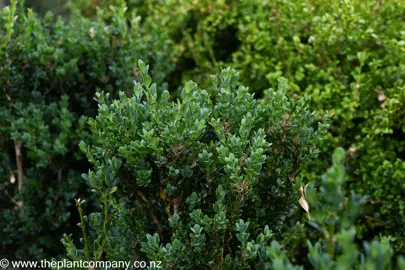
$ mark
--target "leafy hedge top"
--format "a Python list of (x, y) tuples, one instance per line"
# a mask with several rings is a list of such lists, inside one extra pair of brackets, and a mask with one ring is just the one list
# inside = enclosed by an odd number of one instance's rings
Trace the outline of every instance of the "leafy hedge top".
[[(171, 197), (186, 198), (194, 191), (204, 202), (209, 190), (216, 189), (219, 184), (233, 194), (229, 199), (237, 199), (243, 205), (250, 200), (248, 207), (264, 216), (267, 207), (274, 207), (275, 198), (284, 199), (290, 195), (290, 187), (303, 163), (315, 157), (318, 152), (316, 147), (327, 128), (327, 114), (318, 129), (313, 113), (307, 109), (308, 97), (297, 100), (290, 100), (284, 95), (288, 87), (284, 78), (279, 80), (279, 91), (268, 90), (264, 99), (256, 99), (249, 93), (247, 88), (238, 84), (239, 73), (228, 68), (221, 71), (221, 77), (213, 76), (213, 90), (216, 96), (212, 99), (205, 90), (200, 90), (195, 82), (188, 82), (181, 92), (181, 98), (171, 102), (168, 90), (158, 94), (156, 88), (147, 72), (148, 66), (140, 62), (140, 82), (135, 85), (133, 95), (129, 97), (121, 91), (120, 100), (115, 100), (109, 105), (105, 103), (100, 104), (98, 117), (88, 120), (97, 143), (93, 146), (80, 145), (92, 163), (107, 175), (103, 182), (95, 173), (89, 174), (89, 184), (94, 188), (110, 188), (116, 184), (112, 172), (117, 170), (117, 178), (124, 187), (123, 190), (135, 194), (134, 184), (149, 191), (146, 196), (151, 196), (162, 188), (171, 193)], [(122, 170), (118, 169), (120, 163), (124, 164)], [(111, 164), (105, 162), (114, 158)], [(213, 198), (207, 197), (207, 204)]]
[[(297, 195), (292, 192), (296, 176), (303, 165), (318, 155), (317, 146), (326, 132), (330, 115), (325, 115), (321, 123), (317, 123), (314, 113), (307, 109), (309, 96), (296, 100), (286, 98), (287, 82), (282, 77), (279, 81), (279, 91), (267, 90), (264, 99), (255, 99), (248, 89), (238, 83), (239, 73), (229, 68), (222, 70), (220, 76), (212, 75), (211, 96), (194, 82), (188, 82), (183, 88), (179, 99), (171, 101), (168, 90), (159, 93), (148, 72), (148, 67), (140, 60), (139, 65), (140, 77), (130, 96), (121, 91), (118, 100), (109, 101), (102, 95), (97, 118), (88, 120), (97, 143), (89, 145), (83, 142), (79, 145), (95, 169), (84, 176), (88, 183), (100, 196), (105, 213), (94, 213), (89, 217), (90, 226), (100, 234), (93, 249), (96, 257), (105, 252), (107, 257), (128, 256), (141, 256), (139, 243), (127, 244), (126, 256), (114, 249), (121, 245), (126, 235), (132, 235), (136, 239), (149, 232), (160, 233), (162, 241), (169, 242), (172, 236), (177, 235), (185, 247), (191, 248), (190, 254), (182, 259), (212, 261), (223, 248), (238, 252), (238, 241), (243, 242), (243, 257), (255, 257), (255, 246), (245, 250), (248, 238), (247, 227), (242, 220), (239, 236), (234, 234), (235, 225), (240, 219), (249, 220), (252, 232), (262, 231), (268, 224), (273, 231), (278, 231), (285, 216), (295, 203)], [(180, 236), (183, 227), (193, 226), (196, 234), (201, 233), (201, 224), (206, 224), (207, 235), (206, 244), (210, 243), (211, 250), (203, 251), (202, 239), (189, 240)], [(147, 253), (152, 252), (144, 245), (142, 250)], [(224, 238), (222, 243), (217, 241), (220, 236)], [(137, 220), (137, 225), (127, 219)]]

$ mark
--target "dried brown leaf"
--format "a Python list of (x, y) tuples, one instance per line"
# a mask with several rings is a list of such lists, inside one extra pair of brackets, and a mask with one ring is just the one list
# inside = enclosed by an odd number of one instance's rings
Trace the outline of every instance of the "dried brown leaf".
[(302, 208), (307, 212), (308, 218), (310, 221), (309, 206), (309, 205), (305, 198), (305, 191), (303, 187), (301, 186), (300, 188), (301, 196), (299, 200), (298, 201)]

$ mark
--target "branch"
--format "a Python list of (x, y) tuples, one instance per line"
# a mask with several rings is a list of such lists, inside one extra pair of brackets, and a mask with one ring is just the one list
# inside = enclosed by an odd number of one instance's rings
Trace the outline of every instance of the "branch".
[(22, 191), (21, 190), (23, 186), (23, 164), (21, 150), (21, 142), (17, 140), (16, 140), (14, 144), (15, 144), (16, 160), (17, 165), (18, 187), (18, 191)]

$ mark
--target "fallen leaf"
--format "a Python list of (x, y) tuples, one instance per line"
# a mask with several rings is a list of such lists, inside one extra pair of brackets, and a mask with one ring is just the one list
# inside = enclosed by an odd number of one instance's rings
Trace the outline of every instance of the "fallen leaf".
[[(298, 201), (302, 208), (307, 212), (308, 218), (310, 220), (309, 208), (309, 204), (308, 203), (305, 199), (305, 191), (303, 187), (301, 186), (300, 188), (301, 196), (299, 200)], [(307, 184), (305, 187), (306, 188)]]

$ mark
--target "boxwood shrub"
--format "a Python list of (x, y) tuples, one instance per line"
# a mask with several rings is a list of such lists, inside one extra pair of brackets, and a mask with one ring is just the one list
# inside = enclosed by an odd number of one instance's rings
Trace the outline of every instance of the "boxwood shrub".
[(101, 89), (114, 96), (120, 91), (132, 89), (133, 81), (138, 76), (133, 66), (139, 57), (149, 59), (153, 65), (151, 71), (156, 77), (158, 81), (163, 82), (173, 66), (170, 58), (174, 53), (164, 33), (152, 32), (144, 33), (139, 27), (139, 18), (126, 13), (125, 6), (111, 8), (108, 19), (100, 10), (94, 20), (86, 18), (74, 12), (70, 21), (47, 14), (43, 19), (32, 11), (23, 8), (23, 2), (12, 1), (12, 5), (0, 10), (0, 217), (0, 254), (8, 258), (29, 259), (49, 258), (61, 254), (63, 248), (57, 239), (76, 224), (77, 214), (71, 215), (71, 210), (75, 210), (73, 197), (88, 195), (80, 175), (90, 167), (76, 144), (81, 140), (92, 141), (86, 125), (86, 118), (95, 114), (96, 110), (95, 94)]
[[(149, 66), (139, 60), (140, 77), (131, 94), (120, 92), (119, 99), (100, 101), (97, 117), (89, 119), (90, 128), (95, 138), (94, 143), (81, 142), (80, 147), (95, 168), (83, 176), (99, 197), (102, 211), (94, 213), (80, 223), (84, 234), (84, 250), (77, 249), (68, 235), (64, 240), (70, 257), (77, 259), (112, 259), (116, 260), (149, 258), (162, 260), (165, 252), (170, 265), (176, 268), (186, 264), (188, 269), (198, 264), (209, 265), (230, 255), (229, 259), (246, 266), (247, 259), (256, 257), (260, 247), (267, 241), (273, 232), (279, 232), (288, 213), (297, 205), (298, 195), (293, 191), (297, 184), (296, 176), (304, 164), (318, 155), (317, 147), (326, 133), (329, 123), (329, 114), (325, 114), (319, 123), (313, 112), (308, 109), (309, 96), (296, 100), (287, 98), (287, 80), (280, 78), (278, 91), (267, 90), (263, 99), (255, 99), (248, 88), (239, 84), (239, 73), (229, 68), (222, 70), (219, 76), (213, 74), (211, 87), (206, 91), (191, 81), (185, 84), (178, 99), (172, 100), (168, 90), (158, 93), (156, 85), (148, 74)], [(261, 234), (257, 243), (248, 240), (250, 232), (256, 236)], [(92, 240), (87, 232), (88, 225), (98, 238)], [(78, 199), (77, 203), (81, 213), (82, 201)]]
[[(80, 147), (94, 168), (83, 176), (101, 201), (101, 211), (92, 213), (87, 217), (83, 211), (84, 200), (75, 200), (81, 217), (82, 239), (83, 245), (75, 246), (72, 236), (65, 235), (63, 242), (67, 249), (67, 257), (71, 260), (151, 261), (160, 262), (163, 269), (226, 269), (301, 269), (305, 266), (314, 269), (391, 269), (395, 266), (405, 270), (405, 261), (401, 258), (393, 263), (389, 240), (367, 242), (361, 247), (355, 242), (358, 238), (353, 223), (361, 211), (364, 198), (353, 193), (348, 197), (342, 187), (346, 179), (344, 163), (347, 154), (340, 147), (333, 152), (333, 164), (323, 176), (320, 184), (314, 183), (304, 188), (297, 174), (307, 162), (317, 157), (319, 145), (328, 129), (330, 117), (328, 112), (319, 120), (308, 107), (310, 99), (306, 95), (299, 99), (287, 98), (288, 84), (284, 77), (278, 80), (278, 90), (266, 90), (263, 98), (257, 99), (239, 81), (239, 73), (230, 68), (222, 69), (220, 75), (211, 75), (212, 86), (207, 91), (191, 81), (185, 84), (178, 99), (172, 99), (167, 89), (160, 94), (148, 73), (149, 66), (139, 60), (140, 77), (131, 94), (120, 92), (119, 99), (100, 101), (97, 117), (88, 119), (92, 133), (96, 139), (94, 143), (81, 142)], [(282, 234), (282, 223), (299, 201), (309, 219), (305, 232), (311, 227), (318, 233), (308, 233), (308, 255), (301, 259), (301, 265), (292, 262), (298, 259), (289, 257)]]

